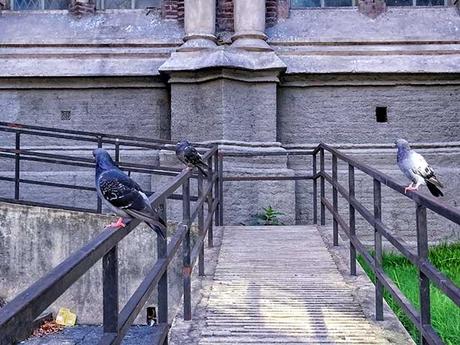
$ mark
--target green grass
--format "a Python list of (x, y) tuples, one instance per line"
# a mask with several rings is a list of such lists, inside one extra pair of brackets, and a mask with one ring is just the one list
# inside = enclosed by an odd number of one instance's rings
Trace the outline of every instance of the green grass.
[[(432, 324), (445, 343), (449, 345), (460, 345), (460, 309), (446, 296), (438, 289), (431, 284), (431, 310)], [(402, 256), (391, 253), (384, 253), (383, 260), (383, 269), (410, 301), (417, 310), (419, 310), (419, 301), (418, 274), (416, 268), (406, 259)], [(448, 277), (458, 286), (460, 286), (460, 243), (455, 244), (445, 244), (434, 247), (430, 251), (429, 258), (431, 263)], [(386, 290), (384, 298), (416, 342), (419, 342), (419, 332), (402, 310), (392, 298)], [(373, 282), (375, 279), (374, 275), (361, 256), (357, 259)]]

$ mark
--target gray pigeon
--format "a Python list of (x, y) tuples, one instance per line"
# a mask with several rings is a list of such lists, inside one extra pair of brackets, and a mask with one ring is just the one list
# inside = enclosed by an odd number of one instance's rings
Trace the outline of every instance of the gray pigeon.
[(93, 155), (96, 159), (96, 186), (97, 192), (102, 201), (120, 217), (117, 222), (109, 225), (116, 228), (125, 227), (125, 218), (136, 218), (147, 223), (147, 225), (163, 238), (165, 238), (165, 234), (166, 226), (165, 222), (151, 206), (148, 198), (137, 183), (125, 174), (117, 167), (108, 153), (103, 149), (99, 148), (93, 151)]
[(196, 167), (200, 170), (203, 175), (207, 176), (207, 172), (208, 166), (202, 159), (201, 155), (197, 151), (187, 140), (182, 140), (176, 144), (176, 155), (179, 160), (183, 163), (190, 167)]
[(444, 196), (442, 192), (439, 188), (444, 188), (443, 184), (436, 178), (434, 171), (428, 164), (422, 155), (419, 154), (410, 148), (409, 143), (403, 139), (397, 139), (396, 144), (398, 149), (397, 156), (397, 162), (400, 169), (411, 181), (410, 185), (405, 188), (405, 192), (417, 190), (420, 185), (426, 185), (434, 197)]

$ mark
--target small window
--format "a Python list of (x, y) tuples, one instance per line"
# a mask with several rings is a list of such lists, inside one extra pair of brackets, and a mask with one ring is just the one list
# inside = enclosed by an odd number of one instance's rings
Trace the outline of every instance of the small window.
[(386, 0), (387, 7), (388, 6), (446, 6), (448, 5), (447, 0)]
[(384, 123), (388, 122), (387, 113), (387, 107), (376, 107), (376, 121), (379, 123)]
[(350, 7), (355, 5), (353, 0), (291, 0), (291, 7), (294, 8), (314, 8), (335, 7)]
[(16, 11), (25, 10), (61, 10), (68, 9), (70, 0), (13, 0), (9, 3), (11, 3), (11, 10), (18, 10)]
[[(21, 11), (24, 10), (65, 10), (69, 8), (70, 0), (11, 0), (11, 10)], [(97, 5), (97, 9), (144, 9), (148, 7), (151, 8), (161, 8), (161, 0), (96, 0)]]
[(151, 8), (157, 7), (161, 7), (161, 0), (97, 0), (97, 8), (100, 9), (144, 9), (148, 7)]

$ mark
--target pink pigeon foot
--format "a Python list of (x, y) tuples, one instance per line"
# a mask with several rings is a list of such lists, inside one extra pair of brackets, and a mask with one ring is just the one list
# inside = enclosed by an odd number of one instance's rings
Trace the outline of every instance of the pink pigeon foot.
[(106, 226), (106, 227), (123, 228), (127, 225), (124, 223), (123, 222), (123, 218), (119, 218), (116, 223), (112, 223)]
[(409, 186), (405, 188), (405, 193), (408, 191), (418, 191), (418, 187), (414, 187), (412, 184), (410, 185)]

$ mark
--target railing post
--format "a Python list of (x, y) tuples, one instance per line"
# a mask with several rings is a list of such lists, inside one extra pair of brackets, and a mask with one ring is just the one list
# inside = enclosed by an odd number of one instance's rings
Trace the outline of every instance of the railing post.
[[(157, 289), (158, 295), (158, 323), (168, 323), (168, 275), (166, 270), (161, 277), (158, 283)], [(165, 231), (165, 240), (161, 236), (157, 236), (157, 245), (158, 259), (165, 259), (167, 256), (167, 228)], [(161, 201), (158, 207), (159, 213), (167, 225), (166, 204), (166, 199)], [(168, 339), (167, 337), (162, 345), (168, 345)]]
[(224, 165), (223, 164), (224, 156), (223, 152), (219, 152), (219, 170), (218, 168), (219, 174), (219, 179), (218, 177), (219, 183), (219, 225), (222, 226), (224, 225), (224, 220), (223, 222), (224, 214), (224, 206), (223, 185), (223, 169)]
[(183, 243), (183, 278), (184, 300), (184, 320), (191, 320), (192, 317), (191, 312), (191, 267), (190, 228), (190, 181), (189, 177), (184, 183), (182, 187), (183, 201), (183, 222), (187, 227), (187, 231)]
[[(417, 251), (419, 260), (427, 260), (429, 254), (427, 228), (427, 216), (426, 207), (425, 207), (417, 203), (416, 210), (417, 245)], [(428, 277), (419, 270), (419, 288), (420, 310), (420, 317), (421, 329), (424, 330), (424, 325), (431, 325), (430, 296), (430, 282)], [(421, 345), (429, 344), (428, 343), (424, 336), (423, 330), (421, 334)]]
[[(350, 243), (349, 245), (350, 249), (350, 274), (356, 276), (356, 248), (351, 240), (356, 234), (356, 228), (355, 209), (351, 202), (349, 202), (349, 221)], [(355, 197), (355, 182), (354, 165), (349, 164), (348, 168), (349, 186), (349, 198), (350, 200)]]
[(119, 144), (119, 140), (117, 137), (115, 145), (115, 162), (118, 164), (120, 160), (120, 153)]
[(118, 288), (118, 253), (117, 246), (114, 246), (103, 258), (103, 329), (104, 333), (118, 333), (118, 319), (119, 311)]
[[(333, 244), (334, 246), (338, 246), (338, 222), (335, 215), (338, 214), (338, 192), (336, 187), (334, 184), (333, 189), (333, 208), (334, 212), (333, 219)], [(334, 154), (332, 154), (332, 178), (334, 182), (334, 183), (338, 183), (338, 177), (337, 156)]]
[[(204, 268), (204, 243), (202, 243), (201, 246), (199, 253), (198, 264), (199, 272), (199, 276), (203, 276), (205, 275)], [(199, 235), (203, 234), (204, 230), (204, 206), (203, 204), (199, 207), (198, 218), (198, 223)], [(200, 170), (199, 172), (198, 170), (198, 197), (199, 199), (203, 197), (204, 197), (203, 188), (203, 175)]]
[[(96, 212), (98, 213), (102, 213), (102, 201), (98, 195), (96, 193), (97, 197), (97, 203)], [(98, 136), (98, 148), (102, 148), (102, 136)]]
[[(207, 197), (208, 217), (212, 217), (213, 195), (213, 191), (211, 186), (211, 189), (207, 195)], [(208, 243), (208, 247), (213, 247), (213, 227), (212, 220), (209, 224), (209, 228), (207, 229)], [(207, 172), (208, 178), (208, 185), (210, 184), (212, 187), (212, 155), (208, 160), (208, 168)]]
[(314, 224), (317, 224), (317, 179), (315, 176), (317, 173), (317, 156), (315, 152), (312, 157), (312, 167), (314, 179), (313, 180), (313, 220)]
[(15, 147), (16, 151), (15, 156), (15, 200), (19, 200), (20, 194), (20, 152), (19, 154), (20, 146), (20, 132), (16, 132), (15, 137)]
[(321, 147), (320, 152), (320, 170), (321, 174), (320, 181), (320, 193), (321, 201), (320, 206), (321, 204), (320, 215), (320, 223), (321, 225), (325, 225), (325, 206), (323, 202), (323, 200), (325, 197), (325, 179), (324, 174), (325, 170), (324, 155), (324, 148)]
[[(376, 321), (383, 321), (383, 295), (384, 289), (383, 285), (378, 278), (378, 275), (376, 274), (375, 292), (376, 314)], [(374, 217), (376, 221), (380, 221), (382, 217), (381, 189), (381, 183), (376, 179), (373, 180), (374, 204)], [(375, 260), (375, 264), (376, 268), (382, 268), (382, 234), (378, 231), (376, 226), (374, 226), (374, 240)]]
[[(214, 170), (213, 175), (214, 173), (217, 177), (218, 176), (219, 166), (219, 160), (218, 151), (217, 149), (214, 155)], [(219, 178), (216, 178), (214, 188), (214, 199), (219, 200)], [(216, 226), (220, 226), (221, 225), (219, 222), (220, 218), (219, 211), (220, 206), (219, 201), (214, 215), (215, 220), (215, 224)]]

